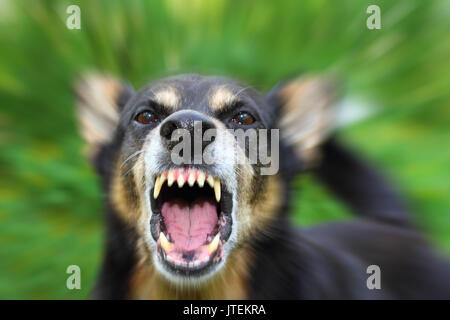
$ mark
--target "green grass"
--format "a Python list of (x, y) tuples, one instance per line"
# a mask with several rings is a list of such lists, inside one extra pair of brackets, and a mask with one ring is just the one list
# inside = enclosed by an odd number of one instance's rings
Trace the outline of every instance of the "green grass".
[[(342, 79), (343, 95), (369, 104), (376, 112), (373, 117), (340, 130), (339, 136), (385, 170), (408, 201), (417, 222), (439, 248), (450, 254), (450, 92), (450, 39), (450, 6), (447, 0), (353, 1), (198, 1), (31, 1), (0, 1), (0, 156), (0, 298), (80, 299), (87, 296), (98, 272), (102, 245), (101, 195), (96, 177), (81, 156), (82, 142), (76, 130), (71, 83), (81, 71), (93, 69), (104, 71), (129, 80), (137, 88), (154, 78), (181, 72), (215, 73), (235, 77), (265, 91), (283, 78), (302, 72), (332, 71)], [(299, 190), (294, 202), (296, 222), (305, 225), (351, 217), (344, 206), (309, 175), (296, 182)], [(82, 290), (68, 291), (65, 286), (66, 269), (69, 264), (78, 264), (82, 271)], [(81, 7), (82, 30), (69, 30), (65, 27), (66, 7), (74, 2)], [(379, 4), (382, 15), (382, 29), (371, 31), (365, 27), (366, 9), (369, 4)]]

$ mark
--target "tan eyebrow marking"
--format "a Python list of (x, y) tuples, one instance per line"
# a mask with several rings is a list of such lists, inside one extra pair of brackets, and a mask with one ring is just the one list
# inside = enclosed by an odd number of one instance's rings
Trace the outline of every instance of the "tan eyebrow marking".
[(219, 111), (223, 110), (226, 106), (228, 106), (232, 104), (238, 100), (237, 96), (233, 92), (229, 90), (224, 87), (219, 87), (214, 93), (211, 98), (210, 100), (210, 104), (213, 111)]
[(172, 110), (173, 111), (179, 106), (180, 102), (180, 98), (176, 90), (172, 87), (167, 87), (155, 93), (155, 99), (157, 103)]

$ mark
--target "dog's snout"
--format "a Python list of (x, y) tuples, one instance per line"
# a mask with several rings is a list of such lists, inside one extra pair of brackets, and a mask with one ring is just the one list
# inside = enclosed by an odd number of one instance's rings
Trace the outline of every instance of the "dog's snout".
[(189, 135), (191, 148), (194, 148), (195, 143), (201, 143), (202, 147), (202, 152), (214, 139), (215, 131), (212, 131), (212, 135), (211, 139), (204, 139), (204, 135), (207, 130), (213, 130), (216, 128), (213, 122), (204, 115), (195, 111), (179, 111), (166, 118), (162, 124), (160, 130), (161, 139), (170, 152), (175, 145), (180, 141), (174, 136), (174, 132), (179, 129), (185, 131), (180, 133), (184, 140), (185, 133)]

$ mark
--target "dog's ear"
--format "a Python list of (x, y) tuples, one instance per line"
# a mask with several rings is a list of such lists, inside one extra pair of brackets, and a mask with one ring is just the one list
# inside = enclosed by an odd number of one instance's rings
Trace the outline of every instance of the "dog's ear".
[(98, 74), (87, 74), (82, 76), (75, 82), (74, 89), (76, 96), (76, 111), (81, 134), (86, 143), (85, 154), (92, 162), (101, 146), (106, 144), (112, 140), (116, 128), (119, 120), (119, 115), (121, 110), (134, 93), (133, 89), (127, 84), (123, 83), (112, 77)]
[(328, 137), (334, 126), (334, 120), (336, 116), (336, 112), (337, 86), (335, 80), (327, 77), (313, 76), (302, 76), (278, 85), (271, 90), (267, 96), (269, 103), (276, 108), (278, 122), (276, 125), (280, 130), (280, 136), (288, 146), (292, 148), (297, 156), (302, 162), (303, 168), (309, 168), (315, 165), (320, 159), (320, 146)]

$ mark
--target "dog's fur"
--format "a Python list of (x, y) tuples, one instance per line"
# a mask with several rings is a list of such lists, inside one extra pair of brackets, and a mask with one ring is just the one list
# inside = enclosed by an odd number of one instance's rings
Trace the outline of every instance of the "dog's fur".
[[(415, 230), (405, 207), (393, 191), (375, 171), (332, 138), (336, 90), (328, 80), (317, 77), (301, 77), (277, 86), (266, 97), (251, 88), (225, 78), (185, 75), (167, 78), (153, 83), (136, 93), (128, 86), (106, 76), (90, 75), (80, 80), (76, 86), (78, 113), (81, 131), (87, 143), (86, 153), (101, 177), (105, 195), (106, 227), (106, 246), (103, 263), (93, 297), (100, 299), (170, 299), (175, 298), (218, 299), (321, 299), (450, 298), (450, 266), (432, 251), (426, 241)], [(212, 122), (221, 133), (213, 143), (223, 149), (230, 148), (225, 139), (225, 129), (234, 126), (227, 119), (243, 105), (257, 115), (256, 128), (280, 128), (280, 169), (277, 175), (260, 176), (260, 164), (220, 165), (200, 168), (213, 173), (227, 184), (233, 195), (233, 232), (225, 247), (226, 260), (205, 279), (173, 276), (158, 264), (155, 252), (156, 245), (148, 226), (152, 215), (148, 199), (154, 183), (154, 174), (173, 167), (159, 140), (159, 128), (166, 118), (181, 112), (194, 111)], [(348, 222), (330, 223), (311, 228), (296, 228), (289, 221), (289, 203), (293, 178), (309, 169), (356, 213), (358, 219)], [(160, 121), (147, 127), (136, 127), (132, 120), (138, 109), (149, 100), (155, 102)], [(366, 272), (368, 265), (378, 265), (381, 270), (381, 289), (369, 290), (366, 281), (369, 276)], [(215, 151), (227, 162), (226, 154)]]

